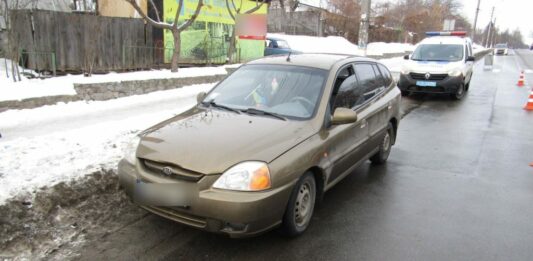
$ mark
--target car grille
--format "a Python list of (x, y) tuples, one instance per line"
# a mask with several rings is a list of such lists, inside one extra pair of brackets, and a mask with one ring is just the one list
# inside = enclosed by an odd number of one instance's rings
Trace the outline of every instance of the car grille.
[[(204, 175), (200, 173), (185, 169), (176, 165), (168, 163), (163, 163), (149, 160), (145, 159), (140, 159), (146, 169), (147, 170), (154, 174), (165, 177), (170, 178), (195, 182), (199, 181)], [(172, 173), (165, 173), (164, 168), (170, 169)]]
[(426, 80), (437, 81), (444, 80), (447, 76), (448, 78), (448, 74), (430, 74), (430, 76), (427, 80), (426, 78), (426, 74), (424, 73), (410, 73), (411, 78), (415, 80)]
[(141, 207), (153, 213), (158, 215), (175, 221), (184, 224), (199, 228), (206, 228), (207, 221), (203, 218), (195, 216), (185, 213), (181, 212), (169, 207), (163, 207), (149, 206), (141, 205)]

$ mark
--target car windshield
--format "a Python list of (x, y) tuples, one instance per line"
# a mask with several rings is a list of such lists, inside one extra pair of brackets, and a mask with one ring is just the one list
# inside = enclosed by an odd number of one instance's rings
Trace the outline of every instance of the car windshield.
[(419, 45), (413, 53), (412, 58), (413, 60), (424, 61), (459, 61), (463, 59), (463, 46), (458, 44), (423, 44)]
[(227, 78), (216, 86), (207, 96), (204, 100), (204, 103), (213, 103), (242, 111), (254, 112), (261, 111), (291, 118), (304, 119), (312, 117), (322, 94), (323, 88), (328, 72), (322, 69), (287, 65), (245, 65), (233, 73)]
[(495, 48), (507, 48), (507, 45), (505, 44), (499, 44), (495, 45)]

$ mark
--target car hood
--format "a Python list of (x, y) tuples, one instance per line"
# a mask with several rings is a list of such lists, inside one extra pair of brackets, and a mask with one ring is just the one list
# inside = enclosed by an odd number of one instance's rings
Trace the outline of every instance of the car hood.
[(409, 71), (419, 73), (448, 73), (448, 71), (459, 68), (465, 64), (461, 61), (457, 62), (446, 62), (424, 61), (417, 61), (409, 60), (404, 67), (404, 69)]
[(141, 133), (142, 138), (137, 150), (137, 157), (154, 161), (174, 164), (182, 168), (206, 174), (219, 174), (238, 163), (250, 160), (269, 162), (299, 143), (316, 133), (309, 121), (286, 120), (285, 121), (268, 116), (253, 115), (223, 111), (216, 109), (205, 109), (196, 107), (181, 114), (163, 122)]

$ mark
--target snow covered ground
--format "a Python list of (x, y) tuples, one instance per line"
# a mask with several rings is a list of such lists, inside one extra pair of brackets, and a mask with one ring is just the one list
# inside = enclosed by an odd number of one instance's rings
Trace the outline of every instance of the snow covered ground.
[(87, 102), (83, 101), (42, 107), (28, 110), (8, 110), (0, 114), (0, 169), (0, 205), (4, 204), (6, 200), (17, 195), (30, 193), (39, 188), (78, 178), (101, 168), (115, 168), (123, 153), (123, 149), (131, 137), (140, 131), (189, 108), (196, 103), (197, 92), (210, 90), (214, 84), (202, 84), (164, 91), (106, 101)]
[[(275, 34), (268, 34), (268, 37), (271, 37), (286, 40), (291, 49), (308, 53), (338, 53), (363, 56), (365, 54), (364, 50), (360, 49), (357, 45), (353, 44), (343, 37), (335, 36), (322, 37), (306, 36), (295, 35)], [(380, 56), (387, 53), (402, 53), (406, 51), (413, 51), (413, 45), (401, 43), (389, 43), (377, 42), (375, 43), (369, 43), (367, 49), (367, 55), (371, 55)]]
[[(227, 74), (226, 66), (210, 67), (203, 67), (181, 68), (178, 73), (171, 73), (168, 69), (145, 71), (141, 71), (121, 73), (111, 73), (98, 75), (96, 74), (90, 77), (85, 77), (82, 75), (70, 75), (55, 77), (47, 79), (29, 79), (21, 75), (22, 81), (18, 82), (14, 82), (12, 78), (10, 62), (8, 62), (8, 67), (9, 79), (6, 75), (6, 69), (4, 59), (0, 57), (0, 101), (15, 100), (20, 100), (28, 98), (59, 95), (76, 95), (73, 85), (75, 83), (87, 83), (114, 82), (151, 79), (166, 78), (174, 78), (193, 77), (211, 75), (222, 75)], [(239, 66), (237, 65), (230, 65), (229, 67)]]

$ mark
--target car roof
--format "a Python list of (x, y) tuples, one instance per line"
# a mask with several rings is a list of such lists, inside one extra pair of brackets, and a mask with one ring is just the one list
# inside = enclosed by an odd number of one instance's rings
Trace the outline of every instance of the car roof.
[(368, 58), (344, 54), (312, 54), (309, 53), (305, 54), (290, 54), (290, 61), (287, 61), (288, 54), (272, 56), (269, 56), (252, 61), (246, 64), (261, 64), (284, 65), (293, 65), (300, 66), (311, 67), (328, 70), (335, 64), (338, 62), (351, 58), (350, 60), (355, 61), (371, 61), (375, 62), (375, 60)]
[(434, 37), (429, 37), (424, 39), (419, 43), (421, 44), (465, 44), (468, 38), (466, 38), (455, 36), (432, 36)]

